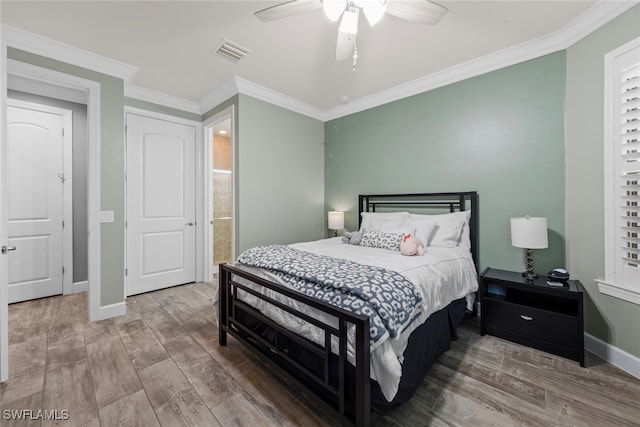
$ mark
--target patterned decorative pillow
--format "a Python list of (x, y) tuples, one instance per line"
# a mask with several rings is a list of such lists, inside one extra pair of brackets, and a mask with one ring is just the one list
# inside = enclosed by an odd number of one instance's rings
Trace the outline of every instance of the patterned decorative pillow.
[(378, 231), (364, 230), (360, 246), (372, 247), (394, 251), (400, 251), (400, 246), (403, 237), (403, 233), (391, 233)]

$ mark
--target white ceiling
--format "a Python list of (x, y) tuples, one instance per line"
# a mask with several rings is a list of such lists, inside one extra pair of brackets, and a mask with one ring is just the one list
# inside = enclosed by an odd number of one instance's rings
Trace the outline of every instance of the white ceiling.
[[(137, 86), (192, 101), (198, 102), (236, 76), (271, 89), (320, 109), (329, 109), (343, 104), (346, 99), (354, 101), (446, 69), (544, 36), (562, 29), (597, 2), (591, 1), (526, 1), (520, 0), (482, 1), (440, 0), (450, 10), (437, 26), (429, 26), (411, 23), (389, 15), (371, 29), (365, 19), (360, 22), (358, 38), (359, 61), (356, 70), (352, 70), (351, 61), (335, 62), (335, 41), (338, 23), (331, 23), (320, 10), (266, 23), (260, 21), (252, 14), (258, 10), (281, 2), (277, 1), (97, 1), (1, 1), (2, 24), (23, 30), (138, 67), (139, 71), (131, 83)], [(224, 37), (252, 50), (240, 63), (234, 64), (210, 52)]]

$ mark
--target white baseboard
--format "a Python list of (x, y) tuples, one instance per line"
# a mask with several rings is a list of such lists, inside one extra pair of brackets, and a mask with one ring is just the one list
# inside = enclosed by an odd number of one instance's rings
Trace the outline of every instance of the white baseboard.
[(105, 306), (100, 306), (99, 319), (102, 320), (126, 314), (126, 302), (120, 302), (122, 303), (117, 303)]
[(586, 333), (584, 334), (585, 342), (585, 349), (615, 366), (631, 374), (640, 379), (640, 358), (633, 355), (619, 348), (607, 343), (592, 335)]
[(77, 293), (81, 292), (88, 291), (88, 281), (82, 281), (80, 282), (75, 282), (72, 284), (72, 288), (71, 293)]

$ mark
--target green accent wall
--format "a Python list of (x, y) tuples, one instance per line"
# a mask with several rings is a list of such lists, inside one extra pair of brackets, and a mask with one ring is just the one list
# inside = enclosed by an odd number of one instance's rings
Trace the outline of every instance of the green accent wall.
[(523, 269), (522, 250), (510, 246), (510, 217), (527, 215), (548, 217), (549, 249), (534, 251), (536, 270), (545, 274), (551, 267), (565, 266), (564, 146), (565, 52), (558, 52), (331, 121), (325, 123), (325, 210), (337, 209), (345, 211), (346, 230), (357, 229), (357, 195), (364, 194), (459, 191), (477, 191), (479, 195), (480, 269), (488, 266), (519, 271)]
[(114, 210), (114, 223), (101, 223), (101, 290), (100, 305), (105, 306), (124, 302), (124, 258), (123, 254), (124, 244), (124, 164), (124, 80), (55, 60), (12, 48), (7, 48), (8, 58), (100, 83), (101, 119), (101, 210)]
[(594, 279), (605, 279), (604, 232), (604, 147), (603, 143), (604, 125), (604, 54), (640, 36), (640, 6), (636, 6), (572, 46), (567, 51), (567, 159), (566, 168), (567, 190), (566, 202), (567, 208), (567, 251), (568, 267), (573, 276), (581, 280), (586, 289), (585, 308), (585, 323), (586, 331), (600, 339), (640, 358), (640, 334), (637, 329), (640, 324), (640, 306), (600, 293)]

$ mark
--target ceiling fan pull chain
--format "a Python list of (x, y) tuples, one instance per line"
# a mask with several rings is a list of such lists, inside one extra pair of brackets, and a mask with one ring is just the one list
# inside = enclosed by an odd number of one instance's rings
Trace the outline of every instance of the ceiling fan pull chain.
[(353, 60), (353, 66), (352, 68), (354, 72), (356, 69), (357, 62), (358, 56), (357, 47), (358, 46), (354, 45)]

